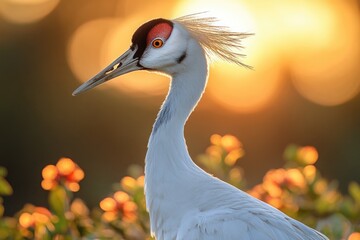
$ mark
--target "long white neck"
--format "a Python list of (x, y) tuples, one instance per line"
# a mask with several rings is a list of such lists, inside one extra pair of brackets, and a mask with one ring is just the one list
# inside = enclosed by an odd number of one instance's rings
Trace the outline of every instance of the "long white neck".
[(153, 128), (148, 147), (150, 149), (157, 139), (163, 136), (167, 139), (175, 134), (179, 134), (183, 137), (184, 124), (197, 104), (203, 93), (206, 85), (208, 71), (206, 58), (202, 48), (198, 43), (194, 41), (191, 52), (188, 50), (184, 61), (182, 65), (181, 69), (177, 69), (171, 74), (172, 78), (169, 92), (161, 108)]
[(189, 44), (194, 44), (191, 51), (187, 50), (187, 55), (183, 62), (181, 70), (172, 73), (172, 78), (170, 90), (155, 122), (148, 146), (145, 169), (145, 185), (146, 203), (150, 214), (151, 226), (152, 231), (157, 232), (157, 230), (167, 228), (161, 224), (171, 224), (164, 219), (172, 219), (173, 222), (182, 216), (173, 217), (165, 217), (173, 211), (171, 209), (177, 201), (184, 201), (183, 197), (189, 195), (184, 193), (190, 191), (186, 188), (192, 183), (185, 183), (191, 179), (195, 180), (193, 176), (201, 175), (205, 173), (194, 164), (189, 155), (184, 138), (184, 125), (192, 111), (195, 107), (201, 97), (205, 87), (207, 79), (207, 64), (204, 52), (200, 45), (195, 41)]

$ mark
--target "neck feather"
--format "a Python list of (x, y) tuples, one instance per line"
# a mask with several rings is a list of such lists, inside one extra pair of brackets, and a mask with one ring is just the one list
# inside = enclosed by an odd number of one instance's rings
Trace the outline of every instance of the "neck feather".
[(182, 69), (185, 71), (173, 73), (170, 89), (158, 115), (152, 131), (152, 138), (160, 131), (183, 133), (184, 125), (200, 99), (204, 91), (207, 79), (207, 71), (208, 73), (206, 58), (201, 54), (195, 62), (197, 64), (186, 64), (188, 65)]
[[(205, 56), (201, 47), (199, 46), (199, 51), (188, 51), (187, 55), (183, 62), (183, 68), (177, 72), (173, 72), (171, 84), (169, 92), (162, 106), (157, 118), (149, 141), (145, 167), (145, 186), (146, 204), (150, 214), (151, 230), (158, 233), (168, 222), (163, 219), (170, 219), (177, 224), (180, 220), (181, 216), (167, 216), (173, 211), (164, 203), (174, 203), (181, 200), (187, 194), (182, 194), (187, 191), (184, 187), (194, 183), (184, 183), (194, 178), (190, 176), (198, 176), (204, 174), (202, 170), (196, 166), (190, 157), (187, 149), (184, 137), (184, 125), (201, 97), (205, 87), (207, 79), (207, 65)], [(166, 196), (167, 200), (163, 200)], [(189, 200), (184, 202), (191, 202)]]

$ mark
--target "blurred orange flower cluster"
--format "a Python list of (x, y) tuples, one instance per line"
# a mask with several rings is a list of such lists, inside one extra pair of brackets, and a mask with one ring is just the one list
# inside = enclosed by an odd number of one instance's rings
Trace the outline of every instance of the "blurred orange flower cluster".
[(301, 147), (294, 145), (290, 145), (285, 151), (285, 157), (287, 160), (287, 166), (284, 168), (269, 170), (263, 178), (263, 182), (257, 185), (247, 192), (253, 196), (256, 197), (293, 216), (300, 210), (304, 211), (310, 211), (319, 215), (323, 215), (333, 210), (333, 206), (340, 200), (340, 195), (336, 189), (334, 183), (330, 184), (322, 178), (313, 164), (318, 160), (318, 153), (315, 147), (309, 146)]
[[(329, 181), (322, 177), (315, 165), (319, 157), (316, 147), (291, 145), (285, 149), (284, 156), (286, 162), (283, 168), (269, 170), (263, 178), (261, 183), (250, 189), (246, 188), (246, 184), (242, 168), (238, 164), (238, 160), (245, 154), (241, 142), (234, 136), (213, 134), (210, 139), (211, 144), (204, 153), (197, 158), (204, 169), (225, 181), (239, 188), (243, 189), (253, 196), (268, 203), (304, 223), (319, 230), (332, 239), (360, 240), (360, 185), (356, 182), (350, 182), (348, 189), (348, 194), (344, 195), (340, 192), (336, 181)], [(99, 204), (100, 209), (96, 208), (90, 211), (81, 199), (73, 199), (72, 191), (79, 190), (79, 182), (84, 178), (84, 173), (78, 165), (68, 158), (62, 158), (54, 165), (47, 165), (42, 172), (43, 179), (42, 188), (49, 190), (49, 209), (28, 204), (13, 218), (0, 217), (0, 239), (33, 239), (37, 240), (48, 239), (115, 239), (154, 240), (150, 235), (150, 227), (149, 218), (145, 205), (143, 168), (135, 165), (129, 168), (129, 175), (122, 178), (114, 187), (114, 193), (109, 197), (104, 198)], [(0, 195), (11, 194), (11, 189), (9, 185), (5, 190), (0, 191)], [(0, 168), (0, 177), (6, 176), (6, 171)], [(0, 181), (0, 190), (9, 184)]]
[(239, 159), (243, 157), (245, 153), (241, 142), (234, 136), (229, 134), (222, 136), (217, 134), (213, 134), (210, 138), (211, 145), (207, 148), (205, 153), (199, 156), (200, 165), (212, 174), (237, 187), (243, 188), (245, 184), (244, 178), (243, 169), (235, 165)]
[(129, 167), (129, 174), (132, 176), (126, 176), (121, 179), (119, 184), (115, 184), (115, 191), (113, 195), (102, 200), (99, 205), (104, 212), (101, 219), (118, 232), (121, 232), (124, 239), (152, 239), (149, 234), (149, 217), (145, 207), (144, 184), (144, 180), (143, 169), (138, 166), (134, 165)]
[(69, 158), (62, 158), (54, 165), (48, 165), (42, 170), (42, 174), (43, 180), (41, 183), (42, 188), (46, 190), (50, 190), (54, 188), (60, 184), (62, 184), (69, 190), (73, 192), (77, 192), (80, 188), (79, 183), (85, 176), (83, 170), (75, 163)]
[(355, 232), (351, 234), (348, 238), (348, 240), (360, 240), (360, 232)]
[(53, 220), (57, 218), (47, 209), (43, 207), (36, 207), (29, 204), (24, 207), (24, 209), (20, 215), (18, 220), (19, 226), (19, 230), (22, 236), (31, 239), (43, 239), (47, 232), (56, 230), (53, 224)]
[(118, 191), (114, 193), (112, 197), (108, 197), (104, 199), (100, 202), (100, 208), (104, 211), (103, 218), (104, 220), (109, 222), (118, 219), (122, 219), (126, 221), (132, 222), (136, 220), (137, 216), (137, 205), (133, 202), (128, 194), (122, 191)]

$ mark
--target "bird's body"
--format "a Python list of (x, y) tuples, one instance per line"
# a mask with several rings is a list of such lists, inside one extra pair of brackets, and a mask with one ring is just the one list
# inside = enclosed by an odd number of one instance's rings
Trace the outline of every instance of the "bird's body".
[[(228, 240), (242, 239), (263, 240), (269, 239), (276, 240), (286, 239), (303, 240), (311, 240), (327, 239), (324, 235), (287, 216), (278, 210), (205, 172), (194, 163), (189, 155), (184, 137), (184, 125), (200, 98), (206, 86), (208, 67), (204, 46), (212, 41), (216, 44), (216, 31), (210, 36), (200, 39), (194, 31), (202, 23), (192, 17), (173, 21), (158, 19), (149, 22), (140, 27), (134, 34), (132, 48), (107, 68), (75, 92), (78, 93), (116, 76), (130, 71), (144, 68), (159, 71), (170, 75), (172, 79), (169, 93), (159, 113), (149, 140), (145, 169), (145, 185), (146, 203), (150, 216), (151, 230), (157, 240), (183, 240), (187, 239)], [(159, 48), (156, 42), (159, 38), (162, 41)], [(229, 49), (219, 49), (220, 55)], [(115, 64), (121, 67), (115, 68)]]

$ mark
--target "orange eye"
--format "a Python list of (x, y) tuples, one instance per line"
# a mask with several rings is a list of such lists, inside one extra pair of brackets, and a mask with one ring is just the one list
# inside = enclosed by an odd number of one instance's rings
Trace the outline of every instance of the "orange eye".
[(152, 41), (152, 45), (154, 48), (158, 48), (162, 47), (164, 43), (162, 39), (156, 38), (158, 39), (156, 39)]

